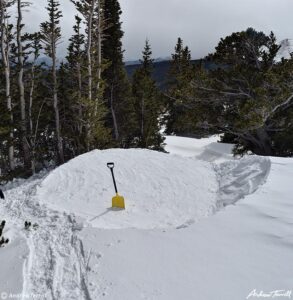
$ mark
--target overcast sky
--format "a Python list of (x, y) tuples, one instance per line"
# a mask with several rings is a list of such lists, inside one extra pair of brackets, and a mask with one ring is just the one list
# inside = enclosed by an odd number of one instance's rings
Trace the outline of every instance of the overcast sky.
[[(122, 17), (124, 34), (123, 45), (125, 52), (125, 60), (134, 60), (139, 58), (146, 38), (150, 40), (154, 57), (165, 57), (170, 56), (176, 43), (177, 37), (182, 37), (184, 41), (191, 49), (193, 58), (200, 58), (213, 51), (220, 38), (235, 32), (251, 27), (269, 33), (272, 29), (280, 40), (287, 38), (293, 38), (293, 0), (171, 0), (120, 0), (123, 13)], [(60, 50), (60, 56), (67, 45), (67, 40), (72, 32), (75, 9), (69, 0), (60, 0), (63, 10), (64, 17), (62, 22), (63, 44)], [(29, 13), (26, 13), (26, 25), (29, 30), (38, 28), (38, 24), (47, 18), (45, 8), (46, 0), (31, 0), (33, 4)]]

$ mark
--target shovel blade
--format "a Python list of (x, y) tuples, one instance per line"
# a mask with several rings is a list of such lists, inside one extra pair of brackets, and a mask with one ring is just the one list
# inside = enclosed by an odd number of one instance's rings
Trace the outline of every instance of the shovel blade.
[(112, 199), (112, 207), (117, 208), (125, 209), (125, 204), (124, 197), (117, 194), (116, 193), (116, 197), (115, 195)]

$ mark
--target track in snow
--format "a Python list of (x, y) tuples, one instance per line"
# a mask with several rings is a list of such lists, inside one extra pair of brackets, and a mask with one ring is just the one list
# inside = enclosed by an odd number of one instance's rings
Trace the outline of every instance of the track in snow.
[(243, 157), (243, 158), (239, 160), (231, 160), (214, 166), (217, 176), (219, 184), (218, 200), (217, 203), (218, 209), (235, 203), (246, 196), (255, 192), (260, 186), (264, 184), (270, 172), (271, 164), (270, 159), (262, 157), (256, 156)]
[[(17, 187), (6, 191), (5, 207), (1, 207), (3, 214), (9, 218), (15, 224), (9, 224), (21, 229), (21, 233), (26, 239), (29, 250), (29, 255), (24, 266), (23, 275), (23, 297), (42, 297), (47, 300), (61, 300), (78, 299), (91, 300), (90, 293), (88, 289), (87, 276), (86, 256), (83, 250), (82, 241), (78, 239), (75, 231), (78, 227), (73, 217), (59, 212), (48, 209), (45, 205), (40, 205), (35, 195), (36, 188), (43, 179), (34, 179)], [(28, 231), (24, 230), (24, 223), (26, 220), (39, 225), (37, 230), (32, 229)]]

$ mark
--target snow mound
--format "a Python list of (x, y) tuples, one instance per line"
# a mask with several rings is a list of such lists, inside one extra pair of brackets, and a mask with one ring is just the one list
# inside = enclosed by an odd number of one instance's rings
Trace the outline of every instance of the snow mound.
[[(209, 163), (189, 158), (184, 158), (154, 151), (134, 149), (130, 150), (112, 149), (103, 151), (96, 150), (78, 157), (61, 166), (48, 175), (37, 189), (37, 196), (41, 202), (54, 209), (68, 212), (84, 218), (94, 227), (109, 229), (132, 228), (143, 228), (143, 229), (176, 227), (185, 224), (193, 223), (204, 217), (212, 214), (216, 207), (218, 186), (216, 175), (213, 169)], [(111, 209), (111, 199), (114, 194), (114, 188), (110, 172), (106, 165), (110, 161), (116, 162), (114, 171), (119, 193), (125, 197), (126, 205), (126, 210), (116, 211)]]

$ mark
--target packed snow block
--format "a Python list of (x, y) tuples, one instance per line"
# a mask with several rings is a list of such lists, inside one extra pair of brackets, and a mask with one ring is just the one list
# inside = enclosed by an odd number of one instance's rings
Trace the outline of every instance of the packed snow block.
[[(44, 179), (37, 191), (37, 197), (45, 204), (54, 209), (69, 212), (84, 218), (93, 226), (100, 228), (142, 228), (146, 229), (157, 228), (175, 228), (191, 220), (195, 222), (202, 218), (213, 214), (216, 206), (218, 185), (216, 176), (212, 165), (206, 162), (149, 150), (135, 149), (112, 149), (103, 151), (95, 150), (80, 156), (57, 168)], [(127, 201), (127, 209), (123, 211), (118, 211), (111, 208), (111, 201), (113, 194), (113, 183), (111, 175), (107, 167), (109, 161), (115, 162), (115, 175), (119, 191)]]

